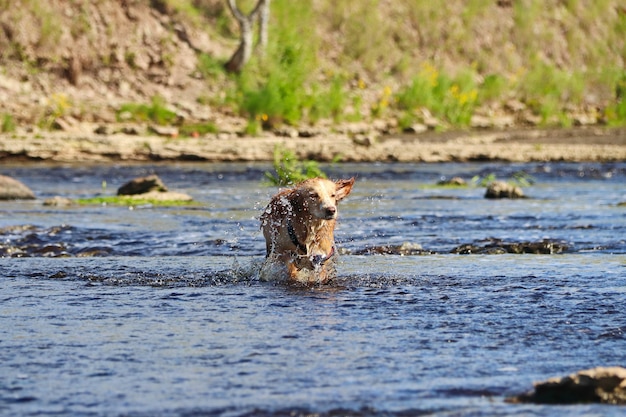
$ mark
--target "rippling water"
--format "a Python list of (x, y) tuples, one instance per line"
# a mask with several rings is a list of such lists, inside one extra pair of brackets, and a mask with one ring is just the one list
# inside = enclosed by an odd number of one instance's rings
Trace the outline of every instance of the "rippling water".
[[(265, 165), (205, 164), (134, 166), (2, 166), (0, 172), (22, 180), (34, 190), (41, 200), (0, 203), (0, 318), (0, 415), (214, 416), (291, 415), (361, 416), (462, 415), (622, 415), (623, 408), (594, 405), (559, 407), (506, 404), (504, 398), (530, 389), (534, 381), (599, 365), (626, 365), (626, 215), (625, 163), (615, 164), (524, 164), (344, 165), (330, 168), (333, 177), (358, 176), (352, 195), (342, 204), (337, 239), (342, 250), (336, 282), (331, 286), (306, 289), (257, 282), (255, 273), (264, 255), (264, 241), (258, 229), (258, 215), (275, 189), (260, 185)], [(190, 208), (46, 207), (40, 201), (50, 196), (89, 197), (102, 191), (103, 179), (112, 191), (131, 178), (156, 171), (170, 188), (191, 194), (201, 204)], [(518, 170), (532, 175), (536, 184), (525, 189), (528, 199), (495, 201), (482, 199), (482, 188), (450, 189), (430, 187), (442, 177), (496, 174), (505, 179)], [(493, 239), (514, 242), (554, 241), (568, 248), (560, 255), (458, 255), (449, 253), (460, 244), (482, 244)], [(405, 242), (421, 245), (427, 254), (411, 256), (349, 254), (377, 245), (399, 245)]]

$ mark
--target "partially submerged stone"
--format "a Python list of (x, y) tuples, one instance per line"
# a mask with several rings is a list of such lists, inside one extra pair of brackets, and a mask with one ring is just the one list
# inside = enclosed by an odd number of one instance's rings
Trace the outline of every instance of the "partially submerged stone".
[(496, 238), (489, 238), (479, 243), (470, 243), (460, 245), (451, 250), (451, 253), (462, 254), (504, 254), (508, 253), (513, 254), (554, 254), (561, 253), (568, 250), (568, 246), (564, 243), (548, 239), (544, 239), (539, 241), (511, 242), (507, 242)]
[(62, 207), (66, 207), (73, 206), (75, 203), (72, 199), (64, 197), (58, 196), (53, 196), (55, 197), (48, 198), (44, 200), (43, 205), (45, 206)]
[(595, 403), (626, 405), (626, 368), (620, 367), (599, 367), (591, 369), (583, 370), (564, 377), (558, 377), (534, 384), (534, 391), (506, 399), (508, 402), (517, 403), (558, 404)]
[(30, 200), (35, 199), (35, 196), (31, 189), (19, 181), (7, 176), (0, 175), (0, 200)]
[(117, 195), (123, 197), (131, 197), (135, 200), (140, 200), (166, 202), (185, 202), (194, 200), (190, 195), (184, 193), (169, 191), (162, 181), (158, 176), (153, 174), (145, 177), (138, 177), (127, 183), (118, 189)]
[(369, 246), (363, 249), (355, 251), (353, 254), (358, 255), (373, 255), (377, 254), (384, 255), (399, 255), (403, 256), (416, 255), (428, 254), (433, 253), (424, 249), (420, 244), (409, 242), (405, 242), (399, 245), (385, 245)]
[(152, 201), (159, 201), (163, 202), (174, 201), (191, 201), (194, 199), (189, 195), (184, 193), (171, 191), (150, 191), (150, 192), (134, 195), (133, 194), (133, 198), (138, 199)]
[(117, 195), (134, 195), (143, 194), (154, 191), (161, 192), (167, 191), (167, 188), (162, 181), (158, 176), (153, 174), (145, 177), (139, 177), (132, 180), (120, 187), (117, 192)]
[(523, 191), (519, 186), (502, 181), (492, 181), (488, 186), (485, 194), (485, 198), (491, 199), (495, 199), (510, 198), (510, 199), (523, 198), (525, 197)]

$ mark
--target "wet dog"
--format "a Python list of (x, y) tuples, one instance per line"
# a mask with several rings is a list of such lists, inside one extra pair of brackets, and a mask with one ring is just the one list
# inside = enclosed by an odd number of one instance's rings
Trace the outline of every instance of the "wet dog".
[(321, 178), (314, 178), (305, 181), (292, 188), (283, 190), (273, 197), (260, 218), (262, 231), (266, 241), (266, 266), (278, 266), (278, 268), (264, 268), (261, 278), (272, 279), (262, 275), (273, 274), (286, 275), (288, 281), (306, 284), (322, 284), (328, 282), (334, 274), (334, 263), (336, 256), (334, 233), (338, 212), (337, 203), (346, 197), (351, 191), (355, 178), (333, 181)]

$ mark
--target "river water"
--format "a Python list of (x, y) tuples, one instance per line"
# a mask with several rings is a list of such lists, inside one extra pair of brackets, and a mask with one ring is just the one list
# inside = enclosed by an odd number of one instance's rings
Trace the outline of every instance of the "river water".
[[(413, 416), (432, 415), (455, 416), (592, 416), (623, 415), (624, 408), (600, 405), (550, 406), (508, 404), (504, 398), (532, 389), (532, 382), (596, 366), (626, 365), (626, 206), (626, 163), (600, 164), (345, 164), (326, 168), (332, 177), (358, 177), (352, 193), (341, 205), (336, 237), (341, 254), (333, 285), (308, 289), (257, 281), (256, 274), (265, 252), (258, 217), (275, 189), (261, 184), (266, 165), (189, 163), (185, 164), (100, 166), (2, 165), (0, 173), (19, 179), (34, 190), (39, 200), (0, 203), (0, 415), (147, 416)], [(156, 172), (172, 190), (187, 192), (200, 204), (185, 208), (92, 206), (63, 208), (42, 205), (48, 196), (90, 197), (103, 192), (110, 195), (128, 179)], [(484, 200), (484, 187), (452, 188), (432, 187), (441, 177), (490, 175), (505, 179), (524, 171), (535, 183), (524, 189), (529, 198), (518, 200)], [(549, 242), (559, 249), (553, 254), (451, 254), (459, 246), (490, 247)], [(372, 254), (371, 248), (394, 247), (407, 242), (423, 249), (410, 256)]]

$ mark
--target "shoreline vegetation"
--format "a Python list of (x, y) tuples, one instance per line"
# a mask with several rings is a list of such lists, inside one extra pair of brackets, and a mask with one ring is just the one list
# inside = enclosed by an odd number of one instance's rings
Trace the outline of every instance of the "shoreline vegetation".
[[(255, 54), (239, 74), (231, 74), (223, 68), (238, 43), (238, 27), (224, 0), (82, 1), (51, 3), (26, 0), (21, 7), (11, 7), (13, 0), (0, 0), (0, 21), (5, 29), (0, 36), (0, 159), (73, 162), (192, 160), (221, 161), (272, 161), (277, 145), (291, 151), (299, 158), (322, 161), (540, 161), (549, 160), (604, 161), (626, 160), (626, 9), (618, 0), (471, 0), (451, 0), (444, 5), (426, 1), (393, 0), (388, 2), (366, 0), (300, 2), (272, 1), (267, 48), (263, 56)], [(240, 1), (242, 8), (253, 8), (255, 1)]]

